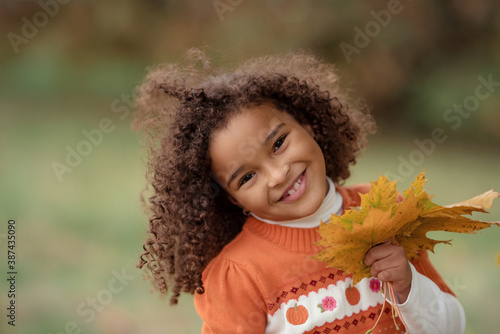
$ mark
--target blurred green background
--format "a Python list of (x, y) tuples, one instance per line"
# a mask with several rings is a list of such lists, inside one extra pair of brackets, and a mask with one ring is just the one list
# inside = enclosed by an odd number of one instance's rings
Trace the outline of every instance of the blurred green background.
[[(234, 63), (248, 57), (302, 49), (306, 49), (337, 65), (346, 84), (370, 103), (379, 128), (347, 183), (374, 181), (382, 173), (398, 179), (400, 189), (404, 189), (424, 167), (428, 178), (428, 192), (436, 194), (435, 203), (446, 204), (462, 201), (492, 188), (500, 189), (500, 87), (496, 83), (500, 81), (500, 4), (494, 0), (462, 1), (373, 1), (369, 2), (285, 0), (251, 1), (79, 0), (1, 0), (0, 5), (0, 203), (1, 333), (199, 333), (201, 322), (194, 309), (191, 296), (184, 296), (177, 307), (169, 307), (168, 300), (150, 292), (151, 287), (136, 267), (147, 227), (147, 219), (138, 197), (144, 186), (144, 157), (137, 133), (130, 131), (132, 91), (152, 64), (179, 60), (187, 48), (204, 46), (216, 64)], [(467, 333), (499, 333), (500, 268), (494, 259), (500, 251), (500, 229), (493, 228), (476, 235), (434, 234), (441, 239), (453, 239), (453, 246), (438, 245), (432, 259), (462, 303), (467, 315)], [(7, 325), (7, 220), (17, 221), (17, 318), (15, 327)], [(489, 221), (500, 221), (500, 200), (489, 213), (474, 216)], [(71, 150), (80, 150), (85, 156), (68, 158), (73, 167), (62, 169)], [(100, 137), (95, 130), (100, 127), (107, 132)], [(485, 87), (480, 78), (495, 82)], [(86, 146), (86, 134), (95, 142)], [(466, 104), (462, 112), (452, 106)]]

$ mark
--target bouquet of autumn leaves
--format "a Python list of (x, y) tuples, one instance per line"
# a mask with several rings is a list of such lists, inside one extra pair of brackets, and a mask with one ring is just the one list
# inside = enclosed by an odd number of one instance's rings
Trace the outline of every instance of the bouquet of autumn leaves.
[[(353, 274), (353, 286), (365, 277), (370, 277), (370, 268), (364, 264), (365, 255), (371, 247), (385, 242), (389, 240), (404, 247), (407, 257), (410, 261), (418, 257), (420, 250), (433, 250), (435, 245), (439, 243), (450, 243), (450, 241), (433, 240), (427, 237), (426, 233), (430, 231), (443, 231), (463, 233), (470, 233), (487, 228), (493, 225), (500, 226), (498, 222), (492, 223), (475, 220), (462, 216), (474, 212), (487, 212), (495, 198), (500, 197), (500, 193), (491, 190), (466, 201), (446, 206), (437, 205), (431, 201), (432, 196), (425, 192), (424, 187), (426, 180), (423, 171), (406, 191), (401, 196), (397, 190), (395, 181), (390, 182), (387, 177), (381, 177), (375, 182), (371, 182), (371, 190), (366, 194), (361, 194), (361, 206), (345, 211), (344, 215), (340, 216), (332, 214), (330, 222), (326, 224), (321, 222), (319, 229), (320, 240), (316, 244), (324, 248), (312, 258), (328, 263), (328, 267), (334, 267)], [(389, 293), (390, 300), (395, 300), (391, 284), (384, 284), (384, 294)], [(393, 307), (397, 307), (397, 303), (392, 303)]]

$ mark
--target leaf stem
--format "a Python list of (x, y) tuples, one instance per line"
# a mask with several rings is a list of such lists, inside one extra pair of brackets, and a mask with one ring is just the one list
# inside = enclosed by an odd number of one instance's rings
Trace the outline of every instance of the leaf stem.
[[(404, 320), (401, 314), (394, 291), (393, 287), (392, 282), (388, 282), (391, 298), (393, 309), (395, 305), (395, 307), (397, 314), (399, 317), (404, 327), (405, 331), (406, 334), (410, 334), (409, 333), (407, 329), (407, 325)], [(396, 324), (394, 316), (393, 317), (394, 322), (396, 325), (397, 328), (399, 326)]]
[(384, 298), (381, 310), (376, 322), (374, 326), (365, 333), (365, 334), (369, 334), (373, 332), (373, 331), (376, 327), (383, 313), (386, 301), (387, 293), (387, 283), (385, 282), (383, 282), (383, 286), (384, 294), (383, 298)]

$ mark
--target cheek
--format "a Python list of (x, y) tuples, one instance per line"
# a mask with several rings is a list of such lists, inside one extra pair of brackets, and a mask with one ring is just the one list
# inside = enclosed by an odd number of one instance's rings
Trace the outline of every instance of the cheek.
[(320, 172), (326, 176), (326, 165), (324, 156), (322, 151), (320, 147), (316, 144), (311, 150), (310, 148), (311, 155), (311, 159), (316, 166), (318, 172)]
[(307, 141), (305, 139), (304, 141), (304, 145), (303, 150), (308, 153), (308, 154), (311, 158), (311, 160), (319, 162), (324, 164), (324, 156), (322, 151), (316, 141), (314, 141), (310, 136)]
[(324, 170), (325, 168), (325, 158), (321, 149), (318, 147), (317, 153), (317, 157), (321, 164)]
[(325, 160), (324, 157), (323, 152), (322, 150), (316, 141), (314, 141), (312, 145), (313, 145), (314, 149), (312, 150), (314, 153), (316, 157), (316, 159), (323, 161), (323, 165)]
[(237, 199), (240, 206), (245, 208), (251, 211), (261, 209), (268, 204), (267, 199), (267, 195), (260, 187), (255, 187), (254, 189), (248, 190), (244, 193), (238, 195)]

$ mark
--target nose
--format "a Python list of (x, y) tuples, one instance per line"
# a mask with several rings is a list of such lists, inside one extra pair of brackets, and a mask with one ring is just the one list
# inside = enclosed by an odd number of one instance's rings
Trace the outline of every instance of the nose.
[(267, 167), (268, 181), (268, 185), (271, 189), (281, 184), (286, 180), (290, 167), (288, 163), (272, 162), (274, 163), (269, 163)]

